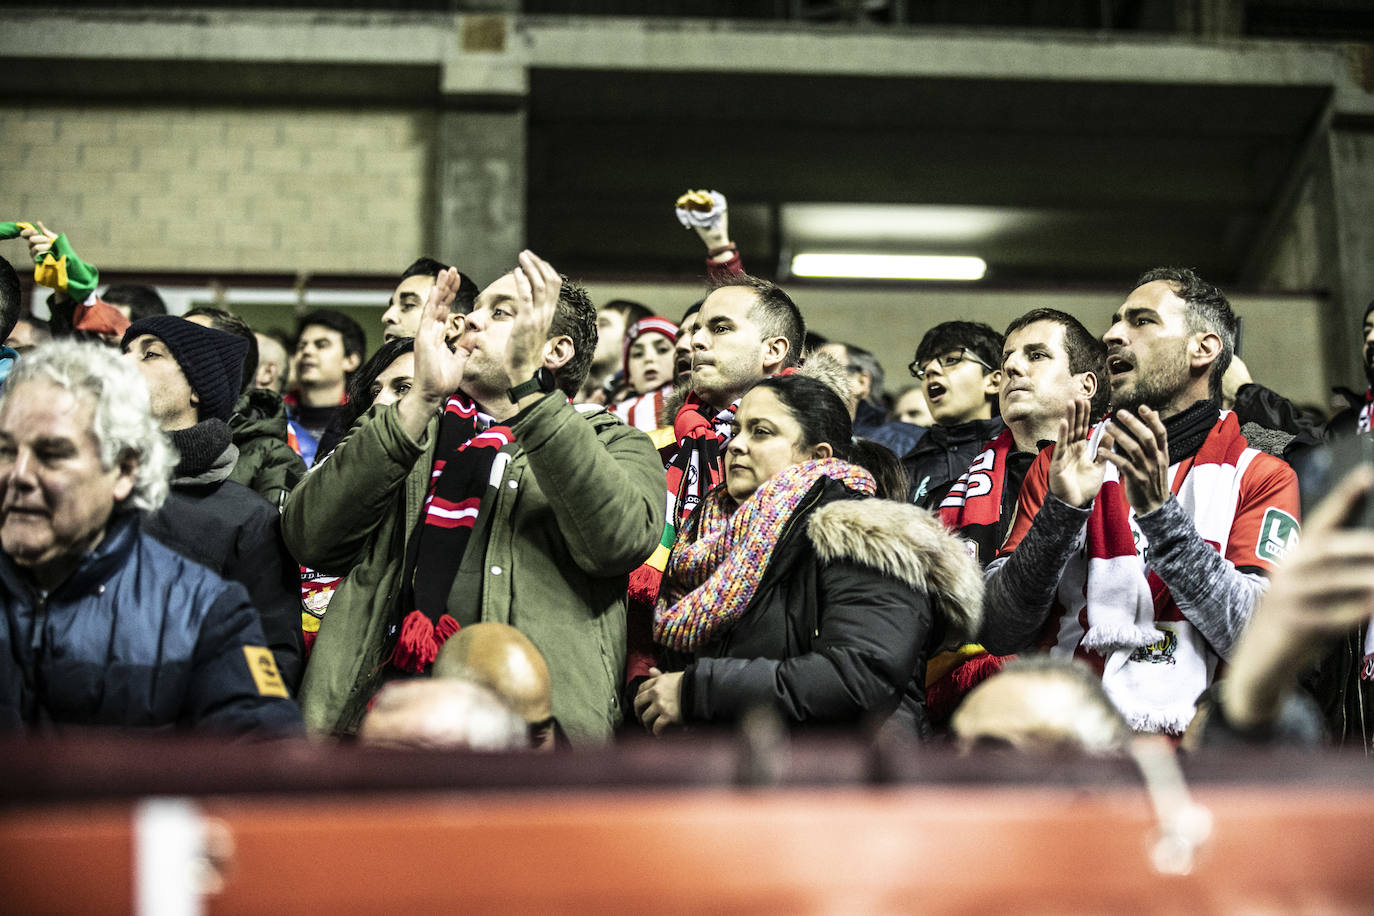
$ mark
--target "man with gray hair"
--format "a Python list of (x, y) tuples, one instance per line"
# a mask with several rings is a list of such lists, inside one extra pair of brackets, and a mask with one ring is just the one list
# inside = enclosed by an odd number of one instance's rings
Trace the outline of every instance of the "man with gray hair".
[(54, 730), (65, 726), (177, 727), (229, 733), (299, 731), (301, 714), (283, 683), (245, 590), (156, 542), (141, 530), (141, 512), (156, 510), (166, 498), (174, 456), (151, 414), (149, 397), (136, 370), (103, 346), (62, 341), (40, 346), (14, 369), (0, 398), (0, 656), (0, 729)]

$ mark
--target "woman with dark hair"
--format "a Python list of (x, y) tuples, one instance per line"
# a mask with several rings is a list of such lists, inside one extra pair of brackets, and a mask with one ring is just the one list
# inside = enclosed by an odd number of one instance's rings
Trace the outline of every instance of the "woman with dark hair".
[(964, 643), (978, 630), (983, 582), (976, 562), (929, 512), (906, 503), (871, 498), (876, 486), (870, 471), (850, 462), (851, 425), (846, 405), (827, 385), (813, 378), (796, 375), (766, 379), (742, 398), (726, 458), (725, 482), (708, 494), (680, 532), (668, 561), (654, 621), (654, 636), (670, 674), (655, 669), (635, 697), (635, 711), (642, 724), (657, 735), (673, 724), (730, 723), (752, 707), (767, 706), (794, 725), (889, 723), (912, 737), (930, 734), (923, 707), (925, 657), (937, 647)]
[(327, 456), (357, 420), (376, 403), (392, 404), (408, 391), (414, 376), (414, 338), (394, 338), (383, 343), (372, 356), (350, 379), (347, 389), (347, 400), (340, 408), (330, 426), (321, 439), (317, 455)]
[[(395, 403), (409, 390), (414, 374), (414, 338), (396, 338), (385, 342), (351, 378), (347, 390), (347, 401), (339, 409), (321, 440), (317, 453), (324, 461), (356, 421), (373, 405)], [(323, 573), (301, 565), (302, 627), (307, 654), (311, 650), (331, 597), (345, 577)]]

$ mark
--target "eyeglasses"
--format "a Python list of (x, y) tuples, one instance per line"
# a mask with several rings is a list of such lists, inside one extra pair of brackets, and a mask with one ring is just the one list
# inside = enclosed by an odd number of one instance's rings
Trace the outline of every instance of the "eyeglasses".
[(948, 352), (936, 358), (927, 359), (922, 365), (914, 360), (908, 366), (910, 374), (917, 379), (923, 379), (926, 374), (924, 367), (937, 360), (943, 370), (951, 370), (964, 360), (976, 362), (989, 371), (994, 371), (994, 367), (990, 366), (967, 347), (962, 347)]

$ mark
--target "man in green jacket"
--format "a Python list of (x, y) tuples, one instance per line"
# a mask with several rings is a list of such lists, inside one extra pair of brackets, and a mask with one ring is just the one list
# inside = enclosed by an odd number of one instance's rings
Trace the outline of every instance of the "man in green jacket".
[(397, 404), (370, 409), (326, 461), (313, 468), (288, 499), (283, 517), (287, 541), (299, 561), (323, 572), (348, 576), (335, 593), (313, 649), (299, 697), (309, 729), (337, 733), (354, 732), (369, 700), (385, 680), (426, 673), (440, 643), (459, 626), (482, 622), (508, 623), (527, 635), (547, 660), (553, 681), (554, 713), (575, 746), (604, 742), (622, 716), (617, 695), (625, 658), (625, 595), (627, 575), (653, 551), (664, 527), (663, 470), (650, 439), (601, 410), (575, 408), (568, 400), (585, 378), (597, 340), (595, 311), (583, 290), (563, 280), (550, 265), (528, 251), (520, 254), (518, 268), (484, 289), (468, 317), (450, 312), (460, 275), (445, 269), (430, 296), (415, 340), (415, 385)]

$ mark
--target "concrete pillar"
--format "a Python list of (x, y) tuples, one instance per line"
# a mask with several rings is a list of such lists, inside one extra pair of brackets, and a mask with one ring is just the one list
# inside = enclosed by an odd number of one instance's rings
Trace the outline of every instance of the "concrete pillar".
[(448, 110), (439, 114), (436, 147), (435, 243), (438, 256), (467, 273), (482, 287), (515, 265), (516, 254), (525, 246), (526, 170), (526, 115), (523, 108), (512, 111), (478, 111)]
[(1334, 382), (1359, 387), (1364, 383), (1359, 333), (1365, 308), (1374, 297), (1374, 223), (1369, 219), (1374, 210), (1374, 129), (1357, 122), (1349, 126), (1339, 125), (1331, 131), (1329, 144), (1331, 185), (1333, 198), (1335, 259), (1339, 272), (1332, 289), (1330, 338), (1335, 348), (1328, 356)]
[(460, 267), (482, 287), (515, 265), (516, 254), (525, 246), (528, 66), (514, 37), (514, 17), (497, 14), (471, 14), (456, 16), (454, 40), (446, 46), (440, 81), (444, 102), (438, 116), (434, 161), (435, 169), (434, 243), (439, 256)]

